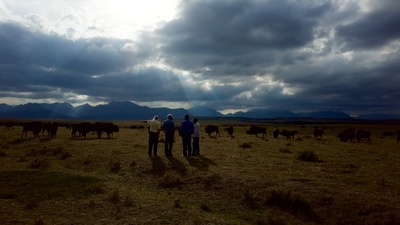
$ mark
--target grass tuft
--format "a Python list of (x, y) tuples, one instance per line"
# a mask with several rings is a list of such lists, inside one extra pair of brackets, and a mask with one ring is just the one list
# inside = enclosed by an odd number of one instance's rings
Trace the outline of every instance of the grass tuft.
[(292, 195), (290, 191), (274, 190), (272, 190), (266, 198), (265, 200), (265, 204), (268, 205), (276, 206), (287, 212), (288, 212), (294, 215), (301, 215), (305, 216), (305, 217), (316, 221), (320, 219), (319, 218), (314, 212), (310, 204), (297, 195)]
[(292, 153), (292, 151), (287, 148), (281, 148), (280, 147), (279, 152), (284, 153)]
[(208, 204), (204, 203), (203, 202), (200, 206), (200, 209), (206, 212), (211, 212), (211, 209)]
[(118, 173), (121, 169), (122, 168), (121, 166), (121, 162), (119, 160), (115, 160), (111, 162), (110, 165), (111, 169), (110, 167), (110, 171), (114, 173)]
[(182, 183), (179, 177), (175, 175), (168, 173), (161, 178), (161, 179), (159, 183), (159, 187), (166, 188), (170, 188), (179, 187)]
[(253, 194), (251, 194), (249, 190), (246, 190), (243, 195), (242, 203), (249, 208), (254, 210), (259, 208), (259, 205), (257, 201), (257, 197)]
[(120, 198), (119, 191), (117, 190), (115, 190), (111, 193), (110, 194), (109, 198), (108, 198), (111, 203), (118, 204), (120, 202)]
[(24, 209), (29, 210), (31, 210), (38, 207), (39, 205), (37, 201), (35, 200), (31, 200), (29, 201), (25, 204)]
[(61, 159), (62, 160), (66, 159), (73, 156), (72, 155), (70, 152), (64, 152), (61, 156), (60, 160)]
[(320, 161), (317, 155), (312, 151), (304, 150), (306, 151), (302, 151), (298, 153), (296, 157), (298, 160), (310, 162), (318, 162)]
[(31, 162), (28, 167), (32, 169), (49, 169), (51, 166), (51, 162), (46, 159), (40, 159), (36, 158), (32, 161)]
[(247, 142), (243, 142), (245, 143), (240, 144), (239, 147), (244, 148), (252, 148), (252, 144)]

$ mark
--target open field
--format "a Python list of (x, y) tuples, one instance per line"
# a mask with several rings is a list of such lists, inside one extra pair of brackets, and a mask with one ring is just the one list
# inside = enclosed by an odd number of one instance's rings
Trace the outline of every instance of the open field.
[[(234, 136), (231, 140), (223, 129), (229, 121), (201, 121), (202, 135), (200, 142), (200, 156), (186, 158), (182, 156), (180, 137), (176, 133), (173, 158), (164, 157), (163, 132), (160, 137), (158, 158), (149, 158), (147, 154), (148, 129), (130, 129), (131, 124), (142, 125), (137, 121), (117, 122), (121, 130), (111, 138), (97, 139), (97, 135), (90, 133), (86, 139), (72, 139), (70, 130), (60, 126), (55, 140), (46, 137), (33, 138), (32, 132), (28, 133), (28, 138), (21, 138), (22, 126), (9, 127), (0, 126), (0, 224), (202, 224), (400, 224), (400, 147), (394, 136), (383, 137), (383, 131), (396, 131), (400, 129), (400, 124), (358, 124), (330, 123), (317, 125), (325, 128), (323, 138), (315, 138), (312, 133), (314, 124), (297, 124), (283, 123), (279, 124), (261, 123), (255, 124), (267, 128), (267, 138), (245, 134), (252, 122), (234, 121)], [(340, 142), (336, 134), (348, 127), (360, 128), (372, 131), (372, 143)], [(272, 136), (272, 130), (276, 126), (281, 130), (286, 129), (299, 131), (294, 140), (287, 140), (280, 135), (276, 140)], [(207, 136), (203, 130), (207, 124), (219, 125), (221, 136)]]

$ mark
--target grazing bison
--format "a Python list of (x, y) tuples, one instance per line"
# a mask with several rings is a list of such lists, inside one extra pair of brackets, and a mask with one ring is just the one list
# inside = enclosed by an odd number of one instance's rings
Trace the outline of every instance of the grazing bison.
[[(87, 122), (82, 122), (84, 123), (73, 124), (71, 125), (72, 131), (71, 136), (72, 134), (72, 138), (80, 138), (78, 137), (82, 136), (84, 138), (86, 138), (86, 134), (92, 131), (92, 124)], [(77, 137), (76, 134), (77, 133), (79, 133), (79, 136)]]
[(219, 129), (219, 127), (214, 125), (207, 125), (205, 128), (205, 130), (209, 137), (213, 132), (215, 132), (217, 133), (215, 134), (220, 136)]
[(28, 131), (32, 131), (35, 138), (38, 137), (42, 129), (42, 122), (38, 121), (31, 121), (33, 122), (24, 123), (22, 124), (23, 130), (21, 135), (21, 139), (23, 136), (27, 137), (27, 133)]
[(359, 143), (363, 140), (365, 140), (369, 143), (371, 143), (371, 133), (370, 131), (360, 130), (356, 130), (355, 135), (357, 142), (358, 143)]
[(355, 135), (355, 129), (353, 128), (349, 128), (347, 129), (346, 129), (339, 133), (338, 136), (340, 140), (340, 141), (345, 142), (349, 141), (352, 142), (354, 141)]
[(278, 128), (274, 128), (273, 132), (273, 136), (275, 139), (279, 137), (278, 136), (280, 132)]
[(229, 137), (232, 138), (233, 136), (234, 129), (233, 126), (229, 125), (225, 128), (223, 129), (228, 132)]
[(314, 137), (318, 137), (318, 135), (321, 139), (323, 134), (323, 129), (321, 129), (317, 127), (316, 126), (313, 130)]
[(266, 131), (267, 132), (265, 127), (253, 126), (252, 125), (248, 131), (246, 131), (246, 134), (255, 134), (257, 138), (258, 133), (259, 134), (260, 134), (264, 135), (262, 136), (263, 138), (267, 135)]
[(58, 126), (59, 126), (56, 122), (53, 122), (49, 123), (44, 123), (42, 127), (42, 134), (43, 136), (45, 131), (46, 132), (47, 130), (47, 134), (49, 138), (55, 138), (56, 134), (58, 130)]
[(394, 132), (390, 131), (384, 131), (383, 133), (383, 137), (388, 137), (388, 136), (392, 137), (394, 134)]
[(397, 143), (399, 143), (400, 141), (400, 131), (397, 131), (396, 135), (397, 133)]
[(101, 139), (101, 135), (103, 132), (107, 133), (108, 138), (110, 138), (110, 134), (112, 136), (114, 132), (119, 132), (119, 128), (118, 126), (113, 124), (114, 123), (109, 123), (97, 122), (92, 125), (92, 131), (97, 133), (99, 139), (100, 137)]
[(299, 133), (297, 132), (299, 131), (292, 131), (294, 130), (290, 131), (284, 130), (280, 133), (284, 138), (285, 136), (287, 140), (291, 140), (290, 139), (294, 140), (295, 134)]

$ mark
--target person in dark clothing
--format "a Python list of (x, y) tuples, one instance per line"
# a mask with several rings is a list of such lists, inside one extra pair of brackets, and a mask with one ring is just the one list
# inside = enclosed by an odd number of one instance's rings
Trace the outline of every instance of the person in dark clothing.
[(164, 121), (163, 125), (163, 129), (165, 133), (165, 145), (164, 150), (165, 152), (165, 156), (170, 157), (172, 157), (172, 149), (174, 141), (175, 128), (175, 124), (173, 120), (173, 115), (168, 113), (167, 120)]
[(182, 135), (183, 152), (183, 156), (190, 156), (192, 155), (191, 140), (192, 135), (194, 132), (194, 126), (193, 122), (189, 120), (189, 115), (186, 114), (184, 117), (184, 121), (181, 122), (180, 131), (181, 137)]

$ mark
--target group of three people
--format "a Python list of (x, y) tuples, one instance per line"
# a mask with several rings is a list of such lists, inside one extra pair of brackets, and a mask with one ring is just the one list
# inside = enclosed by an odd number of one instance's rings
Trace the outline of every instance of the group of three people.
[[(168, 113), (167, 118), (162, 125), (157, 115), (153, 117), (153, 120), (148, 121), (149, 125), (149, 141), (148, 156), (153, 156), (151, 155), (157, 156), (158, 141), (160, 132), (162, 129), (165, 133), (165, 147), (164, 145), (165, 156), (172, 157), (172, 149), (174, 141), (175, 135), (175, 123), (173, 120), (173, 115)], [(179, 128), (179, 133), (182, 138), (183, 152), (183, 156), (194, 156), (199, 154), (200, 125), (197, 118), (194, 118), (192, 122), (189, 119), (189, 115), (186, 114), (184, 117), (184, 121), (181, 122), (181, 126)], [(193, 138), (193, 150), (192, 147), (192, 136)]]

